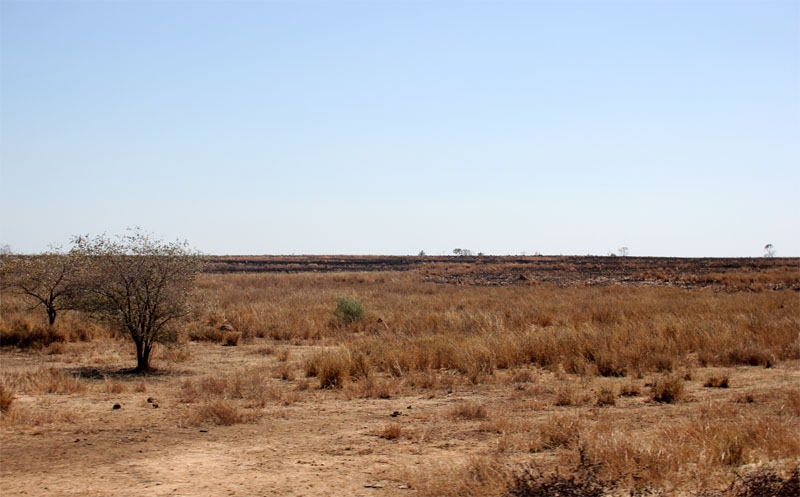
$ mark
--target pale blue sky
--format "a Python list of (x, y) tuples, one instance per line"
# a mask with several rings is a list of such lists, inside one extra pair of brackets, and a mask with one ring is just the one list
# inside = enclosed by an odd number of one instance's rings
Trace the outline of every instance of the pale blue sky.
[(765, 243), (773, 243), (779, 255), (800, 255), (800, 1), (385, 2), (325, 1), (267, 2), (20, 2), (0, 0), (0, 242), (19, 252), (39, 252), (52, 243), (66, 245), (72, 234), (120, 233), (135, 225), (168, 240), (185, 239), (203, 252), (217, 254), (383, 254), (450, 253), (455, 246), (495, 254), (605, 254), (627, 245), (632, 255), (701, 256), (761, 256)]

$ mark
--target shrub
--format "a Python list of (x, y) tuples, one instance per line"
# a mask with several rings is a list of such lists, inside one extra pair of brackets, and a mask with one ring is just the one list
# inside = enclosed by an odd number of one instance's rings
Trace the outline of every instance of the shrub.
[(615, 391), (611, 388), (603, 387), (599, 393), (597, 399), (597, 406), (601, 407), (604, 406), (614, 406), (616, 403), (616, 396)]
[(675, 376), (665, 376), (655, 381), (655, 382), (652, 386), (652, 399), (657, 402), (664, 403), (675, 403), (683, 397), (684, 389), (684, 384), (682, 378)]
[(402, 433), (402, 426), (398, 423), (389, 423), (381, 430), (380, 437), (389, 440), (394, 440), (400, 437)]
[(709, 388), (729, 388), (729, 376), (724, 376), (720, 377), (712, 376), (704, 383), (704, 387)]
[(365, 319), (366, 312), (361, 301), (345, 296), (339, 296), (334, 314), (334, 315), (342, 321), (347, 324), (359, 322)]
[(307, 360), (305, 364), (306, 377), (318, 377), (320, 381), (320, 388), (329, 389), (342, 387), (347, 379), (351, 376), (352, 363), (352, 359), (348, 350), (344, 348), (334, 348), (316, 354)]

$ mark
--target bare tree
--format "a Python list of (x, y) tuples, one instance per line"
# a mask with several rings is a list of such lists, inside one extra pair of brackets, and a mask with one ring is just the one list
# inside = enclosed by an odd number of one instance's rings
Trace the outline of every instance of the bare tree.
[(618, 251), (620, 256), (624, 257), (628, 256), (630, 251), (628, 247), (624, 246), (622, 247), (620, 247)]
[(195, 278), (201, 268), (202, 261), (198, 253), (190, 249), (186, 243), (176, 242), (168, 243), (158, 240), (136, 228), (113, 240), (103, 235), (95, 237), (83, 236), (75, 238), (73, 252), (83, 257), (87, 262), (87, 269), (82, 282), (83, 292), (82, 307), (108, 319), (130, 335), (136, 346), (137, 364), (134, 372), (143, 372), (151, 369), (150, 360), (152, 349), (156, 343), (168, 340), (172, 335), (177, 321), (188, 314), (195, 285)]
[(773, 244), (769, 243), (764, 247), (765, 252), (764, 257), (768, 258), (772, 258), (775, 257), (776, 251)]
[(8, 288), (19, 293), (32, 303), (33, 308), (41, 306), (45, 309), (49, 326), (52, 327), (59, 311), (74, 308), (73, 298), (78, 290), (76, 281), (79, 265), (76, 258), (71, 254), (62, 254), (59, 248), (54, 248), (47, 252), (37, 255), (3, 255), (0, 261), (0, 280), (3, 288)]

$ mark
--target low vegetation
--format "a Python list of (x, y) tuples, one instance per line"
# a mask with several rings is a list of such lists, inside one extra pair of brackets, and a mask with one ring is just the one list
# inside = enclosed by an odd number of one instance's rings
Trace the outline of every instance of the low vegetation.
[[(773, 259), (775, 266), (693, 274), (666, 269), (642, 269), (638, 279), (591, 284), (536, 281), (535, 272), (506, 264), (506, 285), (485, 285), (500, 268), (484, 268), (466, 256), (455, 262), (434, 262), (410, 271), (200, 274), (193, 304), (174, 317), (169, 346), (156, 349), (154, 376), (130, 376), (124, 365), (138, 357), (125, 347), (126, 330), (73, 309), (62, 309), (52, 327), (44, 307), (31, 308), (24, 296), (7, 288), (0, 300), (0, 404), (2, 437), (27, 432), (45, 434), (92, 431), (91, 423), (107, 423), (114, 404), (120, 413), (147, 412), (138, 429), (181, 430), (175, 438), (221, 429), (246, 434), (242, 455), (253, 445), (283, 443), (291, 451), (307, 436), (310, 453), (341, 457), (326, 464), (379, 464), (387, 482), (420, 495), (518, 496), (636, 494), (718, 496), (756, 495), (762, 488), (781, 496), (797, 487), (800, 453), (800, 301), (794, 288), (800, 276), (778, 270), (785, 261)], [(343, 427), (358, 430), (362, 446), (344, 440)], [(271, 436), (284, 425), (291, 441)], [(636, 258), (625, 257), (614, 264), (636, 264)], [(319, 452), (316, 437), (328, 444)], [(292, 455), (293, 465), (308, 458)]]

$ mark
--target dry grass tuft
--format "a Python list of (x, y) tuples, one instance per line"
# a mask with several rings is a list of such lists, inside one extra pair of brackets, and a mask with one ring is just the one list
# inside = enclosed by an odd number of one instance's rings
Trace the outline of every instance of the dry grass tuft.
[(389, 440), (393, 440), (397, 439), (402, 435), (403, 431), (402, 426), (398, 423), (387, 423), (380, 432), (379, 437)]
[(529, 449), (532, 452), (538, 452), (544, 450), (551, 450), (556, 448), (569, 446), (578, 440), (583, 425), (579, 417), (572, 413), (556, 413), (547, 417), (545, 421), (536, 427), (536, 432), (538, 436), (532, 440)]
[(607, 387), (603, 387), (598, 394), (596, 405), (600, 407), (609, 406), (616, 406), (616, 393), (614, 389)]
[(554, 401), (554, 405), (559, 406), (572, 406), (578, 404), (578, 394), (575, 390), (571, 385), (564, 385), (566, 386), (559, 387), (556, 392), (556, 397)]
[(305, 366), (306, 377), (318, 377), (320, 382), (320, 388), (325, 389), (341, 388), (352, 375), (363, 377), (369, 376), (369, 365), (364, 355), (357, 354), (355, 361), (349, 349), (342, 347), (333, 347), (316, 353), (306, 361)]
[(684, 379), (676, 375), (667, 375), (659, 378), (654, 382), (651, 388), (651, 396), (652, 400), (662, 403), (674, 403), (679, 401), (684, 397)]
[(415, 490), (418, 495), (423, 495), (427, 497), (439, 497), (486, 496), (501, 495), (507, 490), (508, 469), (497, 457), (473, 456), (462, 462), (441, 462), (428, 465), (407, 475), (406, 479), (410, 487)]
[(67, 394), (80, 393), (87, 390), (87, 385), (78, 378), (68, 374), (57, 368), (41, 366), (41, 367), (2, 373), (0, 377), (7, 387), (17, 392), (31, 395), (42, 394)]
[(488, 417), (488, 413), (486, 407), (477, 403), (469, 402), (455, 406), (450, 412), (451, 418), (458, 420), (483, 420)]
[(159, 360), (168, 363), (180, 363), (188, 361), (190, 359), (191, 355), (189, 347), (179, 344), (170, 344), (165, 346), (157, 348), (156, 353)]
[(209, 423), (217, 425), (226, 426), (253, 421), (257, 417), (252, 413), (245, 413), (241, 407), (230, 401), (222, 399), (218, 399), (201, 405), (192, 413), (187, 424), (194, 425), (200, 425)]
[(263, 367), (236, 370), (228, 374), (216, 376), (207, 375), (195, 380), (188, 379), (184, 381), (181, 387), (180, 401), (184, 403), (197, 403), (202, 401), (207, 403), (217, 400), (243, 400), (249, 405), (255, 407), (262, 407), (273, 401), (281, 401), (282, 394), (279, 388), (275, 385), (270, 369)]
[(729, 388), (729, 376), (712, 376), (708, 378), (704, 384), (704, 387), (709, 388)]
[(638, 384), (631, 380), (621, 386), (620, 391), (620, 396), (629, 397), (635, 397), (641, 395), (641, 390)]
[(5, 386), (1, 381), (0, 384), (0, 413), (4, 413), (9, 410), (14, 400), (14, 396), (12, 391)]

